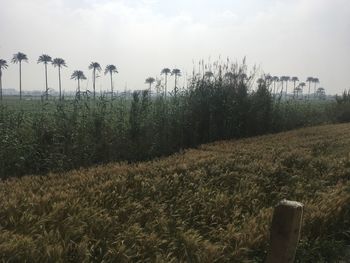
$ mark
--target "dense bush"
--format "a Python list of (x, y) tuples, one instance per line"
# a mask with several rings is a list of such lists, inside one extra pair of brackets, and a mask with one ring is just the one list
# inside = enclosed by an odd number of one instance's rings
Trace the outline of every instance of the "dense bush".
[[(194, 74), (188, 82), (188, 89), (178, 89), (177, 93), (166, 96), (161, 91), (164, 87), (158, 86), (156, 95), (151, 95), (149, 91), (135, 92), (130, 96), (122, 95), (112, 100), (102, 97), (95, 101), (90, 99), (43, 102), (33, 101), (24, 101), (11, 105), (3, 104), (0, 108), (0, 178), (4, 178), (26, 174), (36, 174), (69, 169), (120, 160), (129, 161), (143, 160), (166, 155), (182, 149), (217, 140), (236, 138), (281, 131), (309, 125), (324, 123), (332, 121), (336, 107), (329, 111), (330, 106), (326, 103), (311, 103), (296, 101), (274, 101), (266, 84), (262, 82), (256, 90), (250, 89), (254, 76), (246, 77), (246, 65), (238, 66), (216, 65), (217, 72), (211, 77), (201, 74)], [(338, 120), (345, 120), (349, 113), (343, 112)], [(348, 103), (345, 108), (349, 110)]]

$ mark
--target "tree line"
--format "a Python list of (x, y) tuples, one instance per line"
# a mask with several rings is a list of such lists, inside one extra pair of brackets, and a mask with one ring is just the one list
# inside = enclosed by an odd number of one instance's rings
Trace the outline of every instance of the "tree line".
[[(320, 86), (317, 90), (317, 86), (321, 81), (315, 77), (308, 77), (305, 82), (301, 82), (298, 77), (280, 76), (282, 77), (267, 75), (256, 80), (258, 85), (262, 85), (263, 84), (272, 88), (273, 97), (280, 99), (284, 96), (284, 98), (287, 98), (288, 92), (288, 86), (289, 82), (293, 82), (293, 99), (299, 99), (299, 95), (303, 93), (306, 83), (308, 83), (308, 88), (307, 99), (310, 99), (311, 89), (311, 85), (314, 84), (314, 97), (323, 98), (325, 97), (325, 89)], [(44, 64), (45, 76), (45, 90), (43, 94), (48, 101), (49, 94), (49, 90), (47, 72), (47, 66), (51, 63), (54, 67), (58, 68), (58, 77), (59, 99), (62, 100), (61, 68), (68, 66), (63, 58), (56, 58), (52, 59), (50, 55), (44, 54), (39, 56), (37, 63), (41, 63)], [(98, 73), (102, 71), (101, 65), (97, 62), (91, 62), (88, 69), (92, 70), (93, 88), (92, 92), (88, 90), (81, 92), (80, 83), (87, 78), (82, 70), (76, 70), (72, 73), (71, 78), (77, 81), (76, 97), (80, 99), (82, 94), (89, 95), (92, 93), (94, 100), (96, 97), (96, 78), (99, 77)], [(165, 95), (168, 94), (168, 75), (174, 76), (175, 83), (174, 90), (175, 96), (178, 91), (178, 79), (182, 74), (180, 69), (176, 68), (172, 70), (168, 68), (163, 68), (160, 75), (164, 75), (164, 80), (163, 91)], [(28, 58), (26, 54), (19, 52), (14, 54), (11, 62), (19, 65), (19, 98), (22, 99), (22, 62), (28, 62)], [(105, 66), (104, 75), (110, 74), (110, 93), (113, 98), (114, 92), (113, 75), (119, 73), (117, 67), (112, 64)], [(0, 58), (0, 99), (2, 99), (2, 74), (3, 70), (7, 69), (8, 65), (6, 60)], [(151, 91), (153, 85), (157, 80), (153, 77), (148, 77), (145, 81)], [(209, 80), (214, 77), (214, 73), (209, 70), (203, 73), (203, 77)], [(230, 81), (237, 77), (231, 72), (226, 72), (224, 78)]]
[[(298, 127), (334, 121), (334, 114), (330, 104), (324, 105), (305, 103), (282, 102), (275, 100), (270, 86), (265, 82), (260, 84), (257, 89), (250, 88), (255, 81), (255, 73), (248, 73), (247, 66), (244, 64), (216, 65), (213, 70), (193, 73), (185, 88), (175, 89), (171, 92), (159, 92), (157, 96), (152, 96), (150, 90), (134, 91), (131, 97), (118, 96), (111, 101), (102, 96), (92, 100), (82, 97), (78, 99), (47, 102), (43, 100), (29, 103), (36, 103), (36, 111), (17, 110), (4, 105), (0, 105), (0, 176), (4, 178), (26, 174), (40, 174), (52, 171), (61, 171), (116, 161), (139, 161), (167, 155), (183, 149), (214, 141), (251, 136), (292, 129)], [(156, 90), (166, 91), (166, 86), (157, 82)], [(172, 75), (169, 69), (162, 74)], [(173, 75), (180, 76), (181, 72), (177, 71)], [(90, 69), (94, 70), (93, 64)]]

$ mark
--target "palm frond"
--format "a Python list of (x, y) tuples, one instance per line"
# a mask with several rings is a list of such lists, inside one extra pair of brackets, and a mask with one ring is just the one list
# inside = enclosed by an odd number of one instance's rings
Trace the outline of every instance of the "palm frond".
[(52, 59), (49, 55), (45, 54), (41, 54), (43, 55), (39, 56), (37, 63), (40, 64), (38, 63), (49, 64), (47, 63), (52, 62)]
[(161, 75), (167, 75), (171, 73), (171, 70), (168, 68), (164, 68), (163, 70), (162, 68)]
[(67, 67), (65, 60), (61, 58), (57, 58), (53, 59), (52, 63), (54, 66), (55, 67), (63, 67), (61, 66)]
[(72, 73), (71, 78), (71, 79), (80, 80), (85, 80), (86, 78), (83, 72), (84, 71), (78, 70), (76, 70)]
[(27, 55), (21, 52), (17, 52), (19, 53), (14, 54), (12, 59), (11, 62), (14, 63), (21, 63), (23, 61), (27, 62), (28, 60)]
[(5, 69), (9, 68), (8, 67), (7, 61), (2, 59), (0, 59), (0, 70)]
[(105, 73), (105, 75), (109, 73), (111, 74), (115, 73), (119, 73), (116, 67), (117, 66), (110, 64), (112, 65), (107, 65), (105, 69), (104, 75)]
[(102, 70), (101, 65), (97, 62), (91, 62), (89, 66), (89, 69), (92, 70), (93, 69), (97, 71), (101, 71)]

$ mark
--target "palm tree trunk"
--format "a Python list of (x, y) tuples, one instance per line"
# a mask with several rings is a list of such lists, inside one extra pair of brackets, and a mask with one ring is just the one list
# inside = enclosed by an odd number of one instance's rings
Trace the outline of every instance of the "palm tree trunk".
[(80, 101), (80, 80), (78, 77), (78, 98)]
[(112, 72), (110, 72), (110, 76), (111, 88), (111, 95), (113, 99), (113, 83), (112, 76)]
[(19, 63), (19, 75), (20, 81), (19, 79), (20, 91), (20, 101), (22, 98), (22, 89), (21, 74), (21, 60)]
[(63, 99), (62, 98), (61, 83), (61, 77), (60, 70), (60, 66), (58, 67), (59, 79), (59, 100)]
[(310, 96), (311, 83), (309, 80), (309, 84), (308, 95), (308, 100)]
[(93, 97), (95, 101), (95, 96), (96, 92), (95, 94), (95, 89), (96, 75), (96, 71), (95, 73), (96, 69), (94, 67), (93, 74)]
[(45, 62), (45, 74), (46, 88), (46, 100), (48, 100), (48, 86), (47, 71), (47, 65)]

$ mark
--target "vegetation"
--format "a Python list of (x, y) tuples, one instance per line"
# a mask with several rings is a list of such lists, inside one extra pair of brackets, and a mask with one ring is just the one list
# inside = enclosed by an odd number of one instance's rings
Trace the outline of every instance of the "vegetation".
[(99, 63), (97, 62), (91, 62), (90, 66), (89, 64), (89, 69), (92, 70), (93, 70), (93, 97), (95, 100), (96, 96), (96, 73), (101, 71), (102, 69)]
[(62, 94), (61, 77), (61, 68), (63, 67), (67, 67), (65, 60), (61, 58), (54, 58), (52, 62), (53, 66), (58, 68), (59, 80), (59, 100), (62, 100)]
[(173, 156), (155, 161), (130, 165), (123, 163), (78, 170), (63, 174), (51, 174), (47, 176), (28, 176), (18, 179), (5, 180), (0, 183), (0, 256), (5, 262), (72, 262), (245, 262), (250, 261), (263, 262), (268, 248), (268, 236), (273, 206), (284, 197), (305, 203), (305, 211), (300, 244), (297, 251), (297, 262), (336, 262), (342, 255), (342, 248), (349, 243), (350, 219), (350, 156), (348, 152), (350, 145), (350, 124), (341, 124), (316, 127), (278, 134), (234, 141), (218, 142), (201, 146)]
[(22, 61), (28, 62), (28, 60), (27, 55), (21, 52), (17, 52), (19, 53), (14, 54), (12, 59), (12, 63), (19, 64), (19, 83), (20, 97), (20, 101), (22, 98)]
[(111, 91), (111, 95), (113, 98), (114, 92), (113, 79), (113, 75), (114, 73), (118, 73), (118, 71), (115, 65), (107, 65), (104, 73), (105, 75), (110, 74), (110, 79)]
[(37, 63), (43, 63), (45, 67), (45, 94), (46, 100), (48, 100), (49, 90), (48, 85), (47, 68), (47, 64), (50, 62), (52, 62), (52, 58), (48, 55), (44, 54), (40, 56), (39, 57)]
[[(135, 92), (131, 95), (124, 93), (109, 99), (102, 97), (91, 101), (88, 92), (80, 92), (80, 81), (86, 78), (82, 71), (75, 71), (71, 77), (78, 81), (77, 96), (75, 100), (44, 101), (23, 101), (19, 103), (12, 100), (4, 101), (0, 107), (0, 178), (5, 178), (30, 174), (43, 174), (51, 171), (56, 172), (116, 161), (140, 161), (168, 155), (180, 150), (223, 139), (239, 138), (292, 129), (299, 127), (346, 120), (349, 113), (350, 103), (344, 103), (340, 106), (334, 102), (307, 102), (294, 100), (286, 101), (274, 100), (271, 91), (273, 78), (261, 81), (256, 91), (250, 88), (254, 79), (254, 75), (246, 76), (247, 69), (244, 65), (217, 65), (210, 71), (195, 73), (188, 82), (187, 89), (175, 89), (168, 97), (164, 91), (151, 94), (149, 90)], [(157, 91), (165, 90), (165, 86), (158, 82), (155, 87)], [(176, 82), (182, 71), (172, 70)], [(170, 74), (168, 70), (164, 70), (165, 77)], [(109, 70), (105, 73), (114, 73), (116, 69)], [(152, 77), (149, 86), (154, 82)]]
[(2, 73), (4, 69), (7, 69), (8, 65), (6, 60), (0, 59), (0, 100), (4, 99), (3, 98), (2, 89), (2, 74), (4, 73)]
[(77, 98), (80, 99), (81, 97), (80, 81), (82, 80), (86, 80), (86, 76), (84, 75), (83, 71), (79, 70), (75, 70), (71, 76), (71, 79), (77, 80), (78, 85), (76, 95), (77, 93)]

